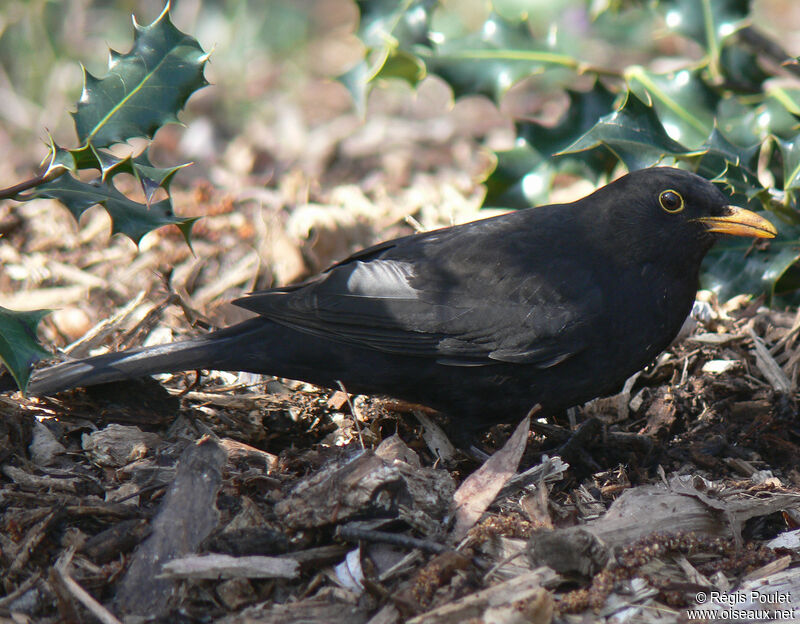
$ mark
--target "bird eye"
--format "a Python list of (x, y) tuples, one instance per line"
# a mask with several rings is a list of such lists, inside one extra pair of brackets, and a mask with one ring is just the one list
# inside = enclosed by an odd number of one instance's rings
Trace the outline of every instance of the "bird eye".
[(669, 213), (677, 213), (684, 209), (684, 201), (682, 196), (676, 191), (670, 189), (662, 192), (659, 196), (659, 201), (662, 208)]

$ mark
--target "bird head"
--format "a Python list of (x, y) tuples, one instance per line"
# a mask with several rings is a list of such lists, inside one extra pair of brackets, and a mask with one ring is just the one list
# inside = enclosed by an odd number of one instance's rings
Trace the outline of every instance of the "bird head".
[(729, 199), (719, 188), (704, 178), (680, 169), (668, 167), (655, 167), (631, 172), (596, 193), (602, 195), (601, 204), (607, 206), (612, 216), (612, 228), (627, 238), (626, 246), (649, 250), (653, 253), (674, 255), (677, 248), (699, 262), (720, 235), (729, 235), (758, 238), (774, 238), (778, 232), (770, 222), (753, 212), (730, 204)]

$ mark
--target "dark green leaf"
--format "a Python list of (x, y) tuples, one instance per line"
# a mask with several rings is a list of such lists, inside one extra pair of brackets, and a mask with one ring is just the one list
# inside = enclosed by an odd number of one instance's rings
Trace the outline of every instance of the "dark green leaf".
[(453, 37), (441, 36), (437, 39), (435, 48), (429, 57), (424, 58), (429, 72), (439, 75), (449, 83), (457, 97), (466, 94), (482, 93), (498, 102), (507, 90), (521, 79), (543, 71), (547, 68), (559, 67), (574, 70), (580, 66), (580, 62), (569, 54), (560, 53), (544, 43), (534, 39), (526, 22), (510, 22), (495, 14), (490, 16), (478, 31)]
[(108, 180), (104, 181), (99, 180), (89, 183), (78, 180), (68, 173), (54, 180), (38, 187), (23, 198), (45, 197), (59, 200), (70, 210), (76, 219), (80, 218), (84, 211), (95, 205), (100, 204), (107, 210), (112, 220), (112, 232), (125, 234), (138, 244), (142, 236), (152, 230), (165, 225), (174, 224), (180, 228), (188, 242), (192, 225), (197, 219), (182, 219), (173, 214), (171, 201), (167, 199), (148, 205), (136, 202), (119, 192)]
[(800, 255), (800, 249), (797, 242), (800, 237), (800, 228), (786, 224), (772, 217), (771, 220), (778, 230), (779, 234), (777, 238), (769, 242), (767, 250), (761, 251), (752, 248), (750, 243), (734, 238), (726, 239), (717, 244), (708, 254), (703, 264), (701, 279), (701, 286), (716, 292), (722, 301), (740, 293), (765, 294), (771, 299), (776, 290), (776, 285), (784, 274), (794, 265)]
[(551, 155), (563, 150), (576, 141), (579, 137), (592, 128), (601, 117), (613, 112), (613, 105), (616, 96), (598, 81), (590, 90), (585, 91), (567, 90), (569, 105), (564, 114), (555, 125), (549, 127), (539, 123), (525, 122), (517, 123), (517, 135), (525, 140), (535, 149), (544, 155)]
[(132, 174), (138, 180), (145, 195), (146, 201), (149, 205), (152, 200), (154, 194), (160, 188), (168, 191), (172, 179), (177, 172), (190, 165), (184, 164), (171, 167), (163, 168), (153, 166), (149, 158), (149, 147), (136, 157), (128, 157), (121, 162), (118, 169), (121, 172), (126, 172)]
[(140, 26), (134, 21), (135, 32), (134, 45), (128, 54), (110, 51), (109, 72), (104, 78), (96, 78), (84, 69), (84, 87), (76, 111), (73, 115), (77, 133), (82, 145), (91, 144), (100, 149), (136, 137), (152, 137), (162, 124), (177, 121), (177, 114), (194, 91), (207, 84), (203, 75), (203, 69), (208, 57), (196, 40), (177, 29), (170, 20), (167, 6), (157, 20), (148, 26)]
[[(124, 158), (120, 158), (104, 150), (100, 150), (91, 145), (79, 149), (71, 150), (61, 148), (52, 142), (49, 171), (60, 167), (76, 174), (79, 170), (95, 169), (101, 172), (100, 182), (110, 180), (119, 173), (127, 173), (134, 176), (140, 184), (148, 205), (159, 188), (163, 188), (167, 193), (173, 176), (179, 171), (190, 165), (186, 164), (164, 168), (154, 167), (149, 158), (149, 147), (136, 156), (130, 155)], [(31, 199), (31, 195), (19, 199)]]
[(345, 73), (336, 78), (348, 91), (358, 114), (363, 117), (366, 110), (366, 101), (369, 84), (369, 78), (371, 74), (369, 66), (366, 60), (362, 60)]
[(401, 50), (396, 50), (389, 53), (380, 69), (375, 75), (383, 79), (400, 79), (405, 81), (413, 87), (417, 85), (426, 75), (426, 67), (419, 57)]
[(584, 151), (602, 145), (611, 150), (631, 171), (657, 164), (666, 156), (676, 156), (688, 154), (688, 150), (669, 136), (664, 129), (653, 107), (649, 106), (630, 91), (627, 98), (620, 109), (601, 118), (591, 129), (560, 153), (563, 154)]
[(737, 98), (729, 97), (721, 100), (717, 108), (717, 113), (715, 121), (716, 125), (730, 141), (738, 145), (750, 145), (760, 143), (767, 135), (767, 125), (762, 115), (762, 107), (749, 105)]
[(739, 29), (748, 17), (750, 9), (750, 0), (659, 0), (658, 7), (663, 14), (667, 27), (695, 40), (707, 49), (712, 48)]
[(786, 191), (795, 191), (800, 189), (800, 134), (791, 141), (784, 141), (777, 138), (777, 143), (782, 156), (783, 168), (782, 188)]
[(50, 310), (40, 310), (20, 312), (5, 309), (0, 307), (0, 358), (6, 366), (20, 389), (24, 391), (28, 382), (31, 366), (37, 361), (50, 355), (38, 342), (36, 338), (36, 328), (43, 317), (48, 314)]
[(360, 39), (368, 48), (397, 47), (407, 51), (417, 44), (428, 44), (429, 22), (432, 10), (438, 3), (434, 0), (403, 0), (399, 2), (390, 0), (358, 0), (358, 5), (361, 17), (358, 33)]
[(657, 74), (638, 66), (627, 69), (626, 75), (631, 90), (643, 101), (651, 101), (661, 124), (670, 137), (691, 149), (695, 148), (702, 144), (712, 131), (715, 111), (719, 98), (702, 80), (697, 70), (693, 71), (686, 69), (667, 74)]
[(694, 169), (699, 174), (709, 179), (718, 179), (723, 181), (726, 188), (733, 196), (733, 201), (738, 204), (745, 205), (753, 201), (761, 187), (756, 175), (757, 159), (760, 147), (757, 143), (747, 147), (743, 147), (733, 144), (716, 126), (710, 136), (699, 150), (699, 156), (691, 156), (687, 159), (695, 162)]
[(720, 67), (727, 86), (740, 93), (757, 93), (761, 91), (764, 81), (770, 77), (768, 73), (762, 70), (756, 55), (738, 45), (728, 44), (723, 47), (720, 54)]
[(50, 152), (50, 161), (49, 170), (61, 167), (75, 174), (80, 170), (88, 170), (93, 169), (99, 171), (103, 180), (114, 172), (125, 159), (114, 155), (104, 150), (97, 149), (94, 145), (89, 144), (76, 149), (63, 148), (51, 141)]
[(767, 97), (764, 102), (759, 108), (758, 120), (770, 133), (787, 140), (793, 140), (798, 134), (800, 109), (798, 109), (800, 90), (772, 86), (767, 89)]
[(517, 124), (517, 145), (511, 150), (497, 153), (497, 165), (486, 181), (487, 191), (484, 205), (520, 208), (546, 202), (550, 191), (553, 177), (560, 172), (576, 173), (584, 177), (595, 178), (600, 174), (607, 173), (613, 168), (614, 160), (607, 150), (597, 149), (561, 156), (554, 155), (570, 145), (596, 123), (597, 119), (612, 110), (615, 96), (598, 81), (591, 90), (583, 91), (568, 90), (569, 105), (564, 115), (553, 127), (533, 122), (522, 122)]
[(496, 166), (485, 182), (486, 187), (485, 206), (520, 209), (539, 203), (545, 198), (550, 188), (551, 171), (545, 171), (548, 160), (523, 140), (519, 140), (517, 146), (509, 150), (498, 152)]

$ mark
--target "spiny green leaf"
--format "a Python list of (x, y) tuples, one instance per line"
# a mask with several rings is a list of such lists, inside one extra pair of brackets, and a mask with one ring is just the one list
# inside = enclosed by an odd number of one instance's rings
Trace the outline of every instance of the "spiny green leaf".
[(783, 85), (771, 84), (766, 88), (765, 117), (769, 124), (769, 128), (771, 132), (783, 138), (789, 139), (795, 137), (800, 127), (800, 88)]
[(754, 107), (745, 103), (739, 98), (730, 97), (722, 99), (719, 103), (715, 120), (715, 124), (730, 141), (738, 145), (750, 145), (762, 142), (769, 133), (767, 120), (762, 114), (763, 110), (761, 106)]
[(596, 81), (591, 89), (583, 91), (568, 89), (566, 92), (569, 99), (569, 104), (563, 116), (552, 126), (546, 126), (542, 124), (530, 122), (522, 122), (517, 124), (517, 135), (525, 139), (533, 148), (546, 155), (554, 154), (568, 147), (583, 134), (592, 128), (599, 118), (613, 112), (613, 106), (616, 96), (612, 93), (600, 82)]
[(719, 62), (721, 71), (724, 77), (726, 86), (734, 89), (740, 93), (760, 93), (764, 83), (770, 75), (761, 68), (757, 55), (739, 46), (730, 43), (722, 47)]
[(510, 22), (495, 14), (490, 16), (479, 30), (462, 36), (452, 37), (441, 36), (437, 38), (435, 48), (429, 57), (424, 58), (429, 72), (439, 75), (449, 83), (457, 97), (464, 94), (481, 93), (498, 101), (507, 90), (521, 79), (543, 71), (547, 68), (558, 67), (575, 70), (582, 66), (580, 62), (569, 54), (564, 54), (533, 38), (526, 22)]
[(760, 188), (756, 172), (757, 159), (760, 147), (758, 143), (744, 147), (734, 144), (715, 126), (711, 134), (695, 155), (688, 156), (687, 160), (694, 161), (695, 172), (711, 180), (719, 179), (733, 197), (734, 202), (738, 204), (747, 204), (754, 200), (757, 194), (756, 189)]
[(111, 49), (108, 74), (102, 78), (97, 78), (84, 69), (84, 87), (76, 111), (73, 115), (77, 133), (82, 145), (92, 144), (99, 149), (140, 136), (151, 138), (161, 125), (177, 121), (177, 114), (194, 91), (207, 84), (203, 72), (208, 57), (196, 40), (177, 29), (169, 19), (169, 3), (161, 14), (150, 26), (141, 26), (134, 21), (135, 35), (133, 47), (129, 53), (123, 55)]
[(709, 135), (713, 127), (714, 113), (719, 98), (703, 81), (699, 75), (699, 70), (684, 69), (670, 74), (657, 74), (635, 65), (626, 71), (626, 77), (631, 90), (643, 101), (650, 100), (658, 115), (659, 121), (671, 138), (690, 148), (698, 147)]
[(773, 91), (768, 89), (766, 98), (761, 105), (757, 108), (759, 120), (759, 124), (765, 127), (768, 132), (786, 140), (791, 140), (798, 135), (798, 119), (787, 106), (787, 102), (784, 98), (785, 93), (780, 90)]
[(707, 70), (712, 83), (717, 84), (723, 82), (722, 50), (727, 38), (745, 24), (749, 13), (749, 0), (661, 0), (658, 5), (665, 13), (665, 21), (668, 27), (697, 41), (706, 51)]
[[(720, 129), (715, 126), (711, 134), (699, 150), (706, 155), (718, 158), (727, 165), (732, 165), (747, 170), (748, 174), (753, 175), (752, 182), (756, 182), (755, 174), (756, 162), (760, 145), (756, 143), (746, 146), (737, 145), (730, 141)], [(711, 177), (721, 174), (726, 170), (721, 166)]]
[(338, 76), (336, 80), (344, 86), (348, 91), (359, 116), (363, 117), (366, 110), (366, 104), (367, 94), (369, 87), (369, 77), (371, 74), (370, 68), (366, 60), (362, 60), (345, 73)]
[(795, 191), (800, 188), (800, 135), (789, 141), (784, 141), (777, 138), (777, 143), (782, 156), (783, 166), (783, 172), (782, 187), (784, 191)]
[(43, 197), (60, 200), (78, 220), (85, 210), (97, 204), (102, 205), (108, 212), (112, 220), (112, 232), (125, 234), (138, 244), (142, 236), (152, 230), (165, 225), (173, 224), (179, 227), (188, 243), (192, 225), (197, 219), (183, 219), (174, 215), (171, 202), (167, 199), (148, 205), (133, 201), (117, 190), (109, 180), (104, 181), (98, 180), (89, 183), (76, 179), (68, 173), (54, 180), (38, 187), (23, 199)]
[(168, 192), (172, 180), (175, 174), (182, 169), (189, 166), (189, 163), (163, 168), (153, 166), (149, 158), (149, 147), (137, 156), (125, 158), (117, 169), (121, 172), (126, 172), (132, 174), (140, 184), (149, 205), (156, 191), (161, 188)]
[[(40, 197), (50, 197), (63, 202), (77, 218), (89, 207), (96, 204), (103, 205), (111, 216), (115, 232), (121, 232), (138, 242), (146, 232), (166, 224), (175, 224), (181, 229), (188, 244), (193, 220), (178, 219), (173, 213), (171, 201), (167, 199), (153, 203), (154, 194), (161, 188), (166, 192), (175, 173), (186, 165), (163, 168), (153, 166), (146, 149), (139, 154), (119, 157), (104, 148), (137, 137), (151, 138), (162, 124), (177, 120), (177, 114), (194, 91), (207, 84), (202, 73), (208, 57), (195, 39), (177, 29), (169, 19), (169, 1), (161, 14), (150, 26), (141, 26), (134, 21), (135, 34), (133, 48), (126, 55), (111, 50), (108, 75), (99, 79), (86, 72), (83, 92), (73, 115), (81, 145), (74, 149), (63, 148), (50, 139), (50, 147), (44, 178), (50, 181), (17, 198), (22, 201)], [(113, 186), (113, 178), (120, 173), (129, 173), (137, 179), (145, 198), (144, 204), (128, 199)], [(89, 182), (81, 181), (72, 175), (87, 169), (98, 170), (99, 178)]]
[(800, 256), (800, 249), (796, 242), (800, 236), (800, 227), (787, 224), (772, 217), (771, 221), (778, 229), (778, 237), (768, 243), (768, 248), (764, 251), (754, 249), (751, 243), (734, 238), (727, 238), (718, 243), (708, 254), (703, 264), (701, 276), (701, 287), (718, 292), (720, 300), (725, 300), (740, 293), (765, 294), (770, 298), (775, 294), (777, 284), (781, 278)]
[(428, 40), (430, 13), (437, 2), (429, 0), (403, 0), (399, 2), (390, 0), (359, 0), (357, 4), (361, 15), (358, 33), (360, 39), (368, 48), (378, 48), (388, 45), (408, 50), (416, 44), (426, 44)]
[(630, 91), (623, 105), (616, 111), (601, 118), (591, 129), (560, 153), (562, 154), (578, 152), (604, 145), (614, 153), (630, 171), (658, 164), (666, 155), (684, 155), (690, 153), (685, 147), (671, 138), (664, 129), (654, 109)]
[(565, 113), (555, 125), (549, 126), (533, 122), (522, 122), (517, 124), (517, 139), (515, 147), (510, 150), (498, 152), (496, 167), (486, 181), (487, 192), (484, 205), (522, 208), (547, 201), (554, 176), (560, 172), (576, 173), (584, 177), (597, 178), (599, 174), (611, 172), (615, 161), (606, 149), (596, 149), (559, 156), (554, 155), (570, 145), (593, 126), (597, 119), (612, 110), (615, 96), (597, 81), (592, 89), (584, 91), (567, 90), (569, 105)]
[(746, 23), (750, 10), (750, 0), (659, 0), (658, 7), (663, 14), (667, 27), (695, 40), (708, 50), (718, 46), (725, 39), (734, 33)]
[(103, 150), (99, 150), (92, 143), (76, 149), (68, 149), (51, 142), (50, 153), (50, 163), (47, 170), (61, 167), (75, 174), (80, 170), (97, 169), (101, 174), (103, 180), (121, 163), (123, 159)]
[(168, 193), (171, 180), (177, 172), (190, 165), (189, 163), (165, 168), (155, 167), (149, 159), (149, 146), (136, 156), (130, 155), (123, 158), (114, 155), (104, 150), (96, 149), (92, 144), (79, 149), (70, 150), (59, 147), (55, 143), (51, 143), (51, 152), (49, 170), (57, 167), (61, 167), (75, 174), (80, 170), (95, 169), (101, 172), (100, 181), (106, 181), (121, 173), (126, 173), (134, 176), (138, 181), (145, 196), (146, 203), (150, 203), (155, 192), (161, 187)]
[(0, 358), (6, 366), (20, 389), (24, 391), (28, 382), (31, 366), (37, 361), (50, 355), (38, 342), (36, 338), (36, 328), (43, 317), (48, 314), (50, 310), (38, 310), (22, 312), (13, 311), (0, 307)]
[[(552, 172), (541, 171), (547, 166), (547, 159), (523, 139), (519, 139), (514, 148), (496, 153), (497, 162), (492, 172), (485, 181), (486, 193), (483, 204), (487, 206), (520, 209), (539, 203), (549, 190), (550, 186), (549, 182)], [(536, 176), (535, 179), (527, 176)]]

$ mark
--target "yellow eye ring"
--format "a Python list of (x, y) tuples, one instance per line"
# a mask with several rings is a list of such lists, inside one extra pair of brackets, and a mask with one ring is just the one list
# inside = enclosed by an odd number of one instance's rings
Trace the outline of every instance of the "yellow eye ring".
[(664, 210), (669, 213), (676, 213), (681, 212), (684, 208), (684, 200), (680, 193), (672, 189), (668, 189), (661, 192), (659, 196), (659, 203)]

